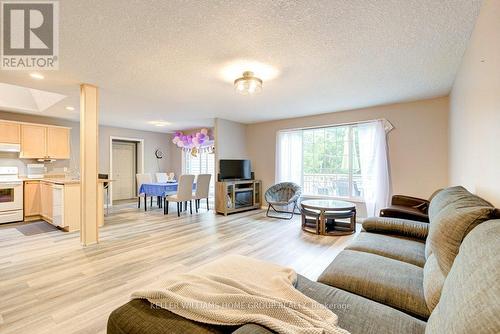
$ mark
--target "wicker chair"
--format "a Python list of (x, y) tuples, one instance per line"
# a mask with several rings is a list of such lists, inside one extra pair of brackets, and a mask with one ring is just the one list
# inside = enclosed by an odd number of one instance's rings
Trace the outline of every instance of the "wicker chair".
[[(291, 219), (294, 215), (298, 200), (301, 194), (301, 190), (300, 186), (294, 183), (290, 182), (277, 183), (279, 184), (274, 185), (267, 190), (265, 194), (265, 199), (268, 203), (268, 208), (266, 214), (267, 217), (285, 219)], [(288, 206), (293, 203), (293, 208), (291, 212), (277, 210), (274, 206)], [(269, 212), (271, 208), (278, 213), (284, 213), (291, 214), (290, 217), (286, 217), (270, 215)]]

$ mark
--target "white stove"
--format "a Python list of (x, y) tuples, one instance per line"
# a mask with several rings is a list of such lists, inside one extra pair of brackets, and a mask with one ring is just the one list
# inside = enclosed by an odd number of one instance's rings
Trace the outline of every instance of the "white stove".
[(18, 176), (18, 167), (0, 167), (0, 224), (21, 221), (23, 220), (23, 181)]

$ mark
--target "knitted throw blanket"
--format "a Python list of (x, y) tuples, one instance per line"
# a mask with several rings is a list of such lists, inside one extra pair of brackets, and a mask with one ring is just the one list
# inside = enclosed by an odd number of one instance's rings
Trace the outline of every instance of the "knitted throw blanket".
[(146, 299), (153, 304), (188, 319), (199, 322), (217, 325), (241, 325), (249, 323), (253, 323), (261, 325), (279, 333), (290, 334), (331, 334), (348, 334), (348, 332), (337, 326), (337, 316), (323, 305), (309, 298), (294, 288), (293, 284), (296, 279), (296, 274), (293, 269), (286, 268), (270, 263), (238, 255), (230, 255), (202, 266), (185, 274), (174, 275), (151, 288), (133, 293), (132, 298)]

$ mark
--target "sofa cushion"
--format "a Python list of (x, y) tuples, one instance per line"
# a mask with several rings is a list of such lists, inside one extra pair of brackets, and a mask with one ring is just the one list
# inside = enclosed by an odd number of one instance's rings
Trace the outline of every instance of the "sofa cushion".
[[(401, 333), (414, 334), (424, 334), (425, 322), (392, 308), (351, 293), (312, 281), (298, 274), (296, 288), (309, 297), (326, 306), (338, 315), (338, 325), (353, 334), (397, 334)], [(269, 334), (273, 332), (261, 326), (253, 324), (248, 324), (241, 326), (218, 326), (208, 325), (191, 321), (176, 315), (164, 309), (154, 307), (146, 300), (134, 299), (112, 312), (108, 321), (107, 334), (116, 334), (169, 333), (173, 334), (188, 333), (211, 334), (215, 333), (250, 334)]]
[(374, 254), (351, 250), (343, 250), (320, 276), (318, 281), (325, 284), (342, 289), (390, 306), (423, 319), (427, 319), (430, 313), (425, 302), (423, 290), (423, 269), (414, 265)]
[(338, 315), (338, 325), (352, 334), (398, 334), (402, 333), (411, 334), (424, 333), (425, 326), (424, 322), (398, 310), (357, 295), (320, 283), (311, 281), (302, 276), (298, 275), (296, 288), (307, 296), (328, 307)]
[(430, 316), (426, 330), (426, 334), (439, 334), (443, 333), (466, 334), (472, 333), (477, 334), (500, 333), (500, 280), (500, 241), (500, 220), (490, 220), (475, 228), (465, 239), (460, 247), (460, 251), (447, 277), (442, 290), (440, 301)]
[(430, 221), (432, 222), (436, 215), (442, 210), (450, 204), (459, 201), (464, 205), (468, 207), (479, 206), (487, 206), (491, 208), (492, 204), (485, 200), (471, 193), (461, 186), (456, 186), (452, 187), (446, 188), (437, 192), (430, 202), (428, 212)]
[(423, 276), (423, 283), (424, 295), (427, 306), (431, 312), (435, 307), (439, 301), (441, 295), (441, 291), (446, 277), (442, 272), (437, 262), (436, 256), (432, 253), (427, 260), (424, 267)]
[(404, 238), (375, 233), (361, 232), (359, 235), (346, 249), (361, 251), (375, 254), (423, 267), (425, 263), (425, 259), (424, 252), (425, 246), (424, 242)]
[(217, 334), (230, 333), (238, 328), (234, 327), (215, 326), (196, 322), (188, 320), (165, 309), (154, 307), (146, 300), (134, 299), (115, 310), (111, 314), (108, 319), (107, 328), (107, 334), (122, 334), (126, 333), (131, 334), (162, 334), (166, 333), (177, 334), (191, 333), (202, 334)]
[[(441, 258), (442, 254), (437, 255), (439, 264), (444, 274), (448, 272), (452, 262), (458, 250), (460, 243), (468, 232), (484, 220), (479, 219), (475, 222), (471, 224), (470, 219), (474, 219), (474, 210), (488, 208), (482, 211), (487, 213), (487, 219), (492, 219), (496, 211), (489, 202), (467, 191), (464, 187), (458, 186), (446, 188), (440, 191), (430, 200), (429, 213), (430, 222), (429, 235), (426, 242), (425, 255), (427, 259), (434, 250), (431, 244), (431, 239), (436, 239), (433, 244), (437, 244), (441, 249), (448, 248), (452, 250), (445, 258)], [(446, 235), (449, 231), (453, 231), (452, 244), (447, 244)], [(453, 217), (443, 221), (450, 213), (454, 213)], [(457, 218), (460, 218), (456, 226), (453, 224)], [(461, 217), (456, 217), (461, 214), (466, 216)], [(440, 234), (446, 238), (439, 238)], [(456, 212), (457, 209), (461, 209), (461, 212)], [(449, 211), (443, 213), (446, 208)], [(465, 217), (469, 214), (469, 220)]]
[(432, 254), (435, 254), (438, 263), (445, 276), (449, 271), (458, 252), (460, 245), (467, 234), (475, 227), (481, 223), (491, 218), (495, 210), (493, 207), (481, 206), (468, 206), (468, 202), (461, 200), (450, 204), (438, 213), (430, 224), (429, 235), (427, 239), (427, 246)]
[(274, 332), (266, 328), (256, 324), (246, 324), (242, 326), (218, 326), (201, 323), (186, 319), (167, 310), (162, 308), (153, 306), (149, 301), (142, 299), (134, 299), (112, 312), (108, 320), (107, 329), (107, 334), (161, 334), (165, 333), (174, 334), (194, 333), (199, 334), (273, 334)]
[(418, 239), (425, 240), (428, 234), (429, 224), (427, 223), (404, 219), (399, 218), (383, 217), (368, 217), (363, 222), (363, 228), (365, 231), (372, 232), (387, 234), (394, 234)]

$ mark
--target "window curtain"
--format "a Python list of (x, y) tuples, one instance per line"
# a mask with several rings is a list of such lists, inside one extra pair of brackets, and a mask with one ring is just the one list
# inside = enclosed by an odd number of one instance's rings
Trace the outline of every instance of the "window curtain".
[(302, 186), (302, 179), (303, 175), (302, 171), (303, 167), (302, 159), (303, 155), (302, 134), (302, 131), (290, 131), (288, 132), (279, 132), (278, 134), (276, 158), (276, 182), (293, 182)]
[(390, 183), (387, 152), (386, 130), (390, 131), (392, 127), (383, 120), (376, 120), (378, 121), (358, 124), (360, 167), (363, 184), (363, 194), (368, 216), (376, 216), (379, 210), (388, 206), (390, 199)]

